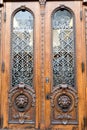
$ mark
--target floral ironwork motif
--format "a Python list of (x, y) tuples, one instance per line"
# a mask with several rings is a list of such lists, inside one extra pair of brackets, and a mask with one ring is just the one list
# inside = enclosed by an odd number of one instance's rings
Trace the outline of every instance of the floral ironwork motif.
[(31, 13), (25, 10), (20, 10), (20, 11), (16, 13), (13, 19), (13, 23), (12, 40), (12, 85), (13, 87), (22, 82), (30, 86), (31, 88), (33, 85), (33, 17)]
[(73, 88), (75, 85), (75, 79), (74, 70), (75, 66), (74, 63), (75, 61), (74, 56), (74, 34), (73, 19), (72, 15), (68, 10), (64, 9), (60, 10), (59, 10), (55, 13), (54, 13), (52, 21), (53, 33), (53, 85), (54, 87), (60, 84), (63, 84), (64, 83), (72, 86)]

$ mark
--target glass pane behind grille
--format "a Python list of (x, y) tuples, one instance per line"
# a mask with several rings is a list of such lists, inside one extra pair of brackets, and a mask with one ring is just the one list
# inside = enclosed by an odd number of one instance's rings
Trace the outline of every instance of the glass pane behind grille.
[(14, 17), (13, 19), (12, 36), (12, 65), (12, 85), (13, 87), (17, 85), (18, 84), (23, 83), (29, 85), (31, 88), (33, 85), (33, 17), (31, 13), (27, 11), (24, 11), (20, 10), (22, 11), (17, 12)]
[(75, 78), (74, 71), (75, 67), (74, 60), (74, 33), (73, 22), (73, 18), (71, 13), (65, 9), (63, 10), (58, 10), (53, 16), (52, 22), (53, 34), (53, 85), (54, 87), (60, 84), (67, 84), (74, 87), (75, 83)]

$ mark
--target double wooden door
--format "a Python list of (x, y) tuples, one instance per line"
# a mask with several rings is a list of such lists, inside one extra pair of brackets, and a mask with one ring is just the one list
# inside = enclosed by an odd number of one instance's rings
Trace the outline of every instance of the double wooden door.
[(69, 130), (84, 130), (85, 128), (84, 122), (86, 121), (85, 114), (86, 116), (85, 103), (85, 92), (86, 78), (85, 69), (86, 71), (85, 62), (85, 47), (83, 35), (83, 23), (81, 15), (82, 5), (82, 1), (50, 1), (41, 0), (37, 1), (25, 2), (21, 1), (19, 2), (15, 1), (11, 2), (6, 0), (1, 10), (2, 17), (1, 39), (1, 94), (0, 102), (1, 100), (1, 128), (9, 128), (16, 129), (14, 128), (34, 129), (36, 128), (42, 130), (46, 129)]

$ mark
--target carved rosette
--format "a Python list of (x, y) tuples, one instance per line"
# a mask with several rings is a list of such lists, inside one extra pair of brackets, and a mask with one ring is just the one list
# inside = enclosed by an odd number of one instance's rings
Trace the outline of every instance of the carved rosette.
[(68, 85), (66, 84), (61, 84), (61, 85), (53, 90), (51, 98), (51, 103), (52, 107), (51, 105), (52, 115), (52, 124), (77, 124), (78, 122), (78, 118), (77, 111), (78, 101), (77, 92), (74, 88), (66, 86)]
[(32, 121), (34, 124), (35, 118), (35, 93), (33, 89), (32, 89), (28, 86), (23, 83), (21, 83), (15, 87), (12, 88), (9, 93), (9, 123), (19, 123), (23, 124), (24, 123), (28, 123)]

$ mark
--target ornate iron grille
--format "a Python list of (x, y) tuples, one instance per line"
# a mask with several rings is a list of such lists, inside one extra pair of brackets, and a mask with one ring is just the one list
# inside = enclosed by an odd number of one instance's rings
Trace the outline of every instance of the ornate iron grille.
[(74, 71), (75, 67), (74, 60), (74, 32), (73, 21), (73, 17), (71, 13), (65, 9), (61, 10), (58, 10), (53, 16), (52, 22), (53, 32), (53, 85), (54, 87), (60, 84), (64, 84), (63, 83), (70, 85), (74, 87), (75, 83), (75, 75)]
[(24, 11), (20, 10), (22, 11), (17, 12), (14, 17), (13, 19), (13, 23), (12, 38), (12, 85), (13, 87), (20, 83), (23, 83), (29, 85), (31, 88), (33, 85), (33, 17), (31, 13), (25, 10), (26, 11), (22, 10)]

